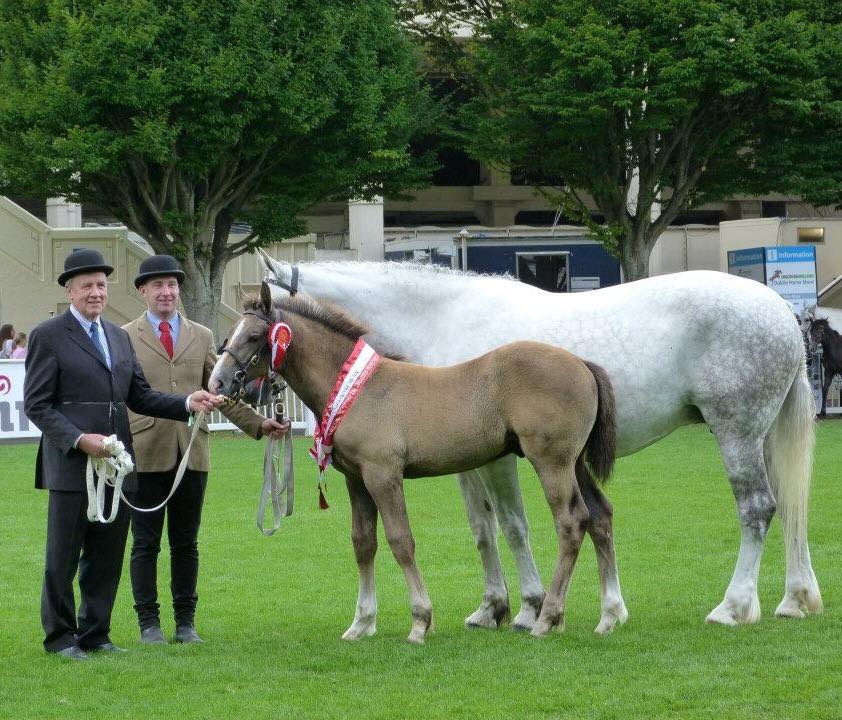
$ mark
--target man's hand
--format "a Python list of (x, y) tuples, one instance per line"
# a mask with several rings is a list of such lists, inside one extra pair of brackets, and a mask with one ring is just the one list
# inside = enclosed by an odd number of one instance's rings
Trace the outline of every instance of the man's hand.
[(111, 454), (105, 449), (104, 444), (106, 436), (93, 433), (89, 434), (83, 434), (79, 439), (76, 448), (90, 456), (100, 458), (107, 457)]
[(291, 426), (288, 420), (281, 423), (271, 418), (267, 418), (262, 422), (260, 427), (261, 433), (265, 436), (269, 436), (275, 439), (279, 439), (288, 432)]
[(200, 411), (211, 412), (223, 402), (224, 396), (214, 395), (204, 390), (199, 390), (192, 393), (188, 399), (188, 405), (191, 412), (198, 412)]

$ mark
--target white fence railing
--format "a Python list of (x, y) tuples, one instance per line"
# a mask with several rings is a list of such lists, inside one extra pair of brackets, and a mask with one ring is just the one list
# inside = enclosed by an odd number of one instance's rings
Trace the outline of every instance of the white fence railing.
[[(40, 430), (28, 420), (23, 410), (23, 394), (25, 369), (23, 360), (0, 360), (0, 442), (5, 441), (40, 437)], [(285, 403), (286, 415), (291, 421), (293, 430), (311, 435), (314, 427), (314, 417), (288, 387), (285, 392)], [(210, 431), (237, 430), (237, 427), (216, 410), (211, 416), (209, 426)], [(271, 410), (270, 406), (263, 406), (257, 410), (268, 417)]]
[[(286, 416), (291, 422), (293, 431), (313, 435), (314, 419), (301, 400), (287, 387), (285, 391), (284, 403)], [(236, 426), (231, 422), (219, 411), (215, 411), (211, 416), (208, 426), (211, 431), (232, 430), (237, 430)], [(269, 417), (271, 412), (271, 405), (263, 405), (256, 408), (259, 413)]]

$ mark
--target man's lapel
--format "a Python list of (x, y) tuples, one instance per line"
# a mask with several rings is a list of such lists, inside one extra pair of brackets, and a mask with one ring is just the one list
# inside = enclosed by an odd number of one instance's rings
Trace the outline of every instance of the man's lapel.
[(108, 368), (99, 349), (95, 347), (92, 339), (85, 332), (81, 325), (68, 309), (64, 315), (65, 326), (68, 331), (70, 339), (102, 365), (107, 371)]
[(169, 363), (170, 359), (160, 340), (153, 329), (145, 312), (144, 312), (136, 323), (138, 338), (142, 342)]
[(173, 362), (177, 361), (180, 357), (192, 343), (195, 337), (195, 332), (192, 323), (186, 319), (183, 315), (179, 313), (180, 326), (177, 344), (174, 350)]

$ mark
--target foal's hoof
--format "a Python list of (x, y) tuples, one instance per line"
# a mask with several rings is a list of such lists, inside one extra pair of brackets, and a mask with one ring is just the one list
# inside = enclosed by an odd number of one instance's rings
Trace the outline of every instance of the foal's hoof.
[(415, 644), (423, 644), (426, 636), (434, 631), (432, 608), (427, 608), (413, 609), (413, 617), (411, 629), (406, 641)]
[(602, 616), (598, 625), (595, 629), (595, 633), (604, 636), (610, 634), (617, 626), (625, 623), (628, 618), (628, 611), (623, 603), (618, 606), (610, 609), (603, 610)]
[(560, 634), (564, 629), (564, 618), (559, 618), (555, 619), (539, 618), (532, 629), (530, 634), (534, 637), (545, 637), (554, 627)]

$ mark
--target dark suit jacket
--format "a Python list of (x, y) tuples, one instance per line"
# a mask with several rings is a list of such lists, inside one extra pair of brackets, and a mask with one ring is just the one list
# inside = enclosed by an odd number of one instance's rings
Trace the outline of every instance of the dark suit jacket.
[[(24, 408), (27, 416), (42, 432), (36, 465), (36, 488), (66, 491), (84, 491), (87, 455), (72, 446), (82, 433), (116, 434), (134, 458), (126, 406), (140, 414), (185, 421), (190, 416), (185, 407), (186, 396), (165, 394), (151, 389), (142, 372), (127, 333), (119, 327), (99, 318), (109, 347), (112, 368), (110, 372), (93, 342), (69, 310), (64, 314), (41, 323), (30, 333), (24, 392)], [(126, 490), (135, 489), (136, 480), (134, 473), (123, 483)]]

